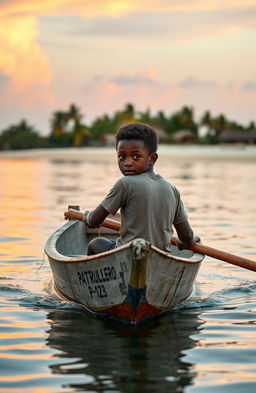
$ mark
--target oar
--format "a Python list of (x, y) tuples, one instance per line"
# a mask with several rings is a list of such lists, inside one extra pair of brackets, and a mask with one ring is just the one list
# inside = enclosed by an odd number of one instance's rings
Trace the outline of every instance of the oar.
[[(81, 221), (85, 221), (86, 215), (85, 213), (74, 209), (68, 209), (64, 214), (65, 219), (75, 219)], [(120, 230), (120, 222), (110, 219), (105, 219), (101, 226), (106, 227), (113, 230), (118, 231)]]
[[(236, 265), (241, 267), (252, 271), (256, 271), (256, 261), (234, 255), (199, 243), (194, 243), (193, 245), (186, 247), (186, 249), (206, 255), (215, 259), (218, 259), (231, 264)], [(82, 221), (85, 221), (85, 213), (72, 209), (70, 209), (64, 213), (65, 219), (74, 219)], [(120, 231), (120, 222), (110, 219), (106, 219), (100, 226), (106, 227), (113, 230)], [(171, 241), (172, 245), (177, 245), (177, 238), (172, 236)]]
[[(251, 260), (246, 258), (240, 257), (233, 254), (222, 251), (202, 244), (200, 243), (195, 243), (192, 245), (185, 248), (205, 255), (206, 255), (215, 259), (218, 259), (231, 264), (236, 265), (249, 270), (256, 271), (256, 261)], [(172, 237), (171, 239), (171, 243), (175, 245), (176, 243), (176, 238)]]

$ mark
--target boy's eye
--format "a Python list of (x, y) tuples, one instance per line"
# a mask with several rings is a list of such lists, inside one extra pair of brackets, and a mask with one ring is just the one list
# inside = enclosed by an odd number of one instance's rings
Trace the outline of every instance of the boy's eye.
[[(118, 160), (121, 161), (122, 161), (126, 160), (127, 156), (124, 154), (119, 154), (118, 156)], [(132, 159), (136, 161), (137, 160), (141, 158), (141, 155), (137, 153), (132, 155)]]

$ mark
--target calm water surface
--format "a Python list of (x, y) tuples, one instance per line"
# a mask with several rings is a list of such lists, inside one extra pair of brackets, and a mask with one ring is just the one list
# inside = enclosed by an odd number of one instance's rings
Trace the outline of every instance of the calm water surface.
[[(95, 207), (120, 175), (116, 165), (114, 155), (104, 156), (100, 153), (92, 159), (87, 157), (55, 159), (5, 158), (0, 160), (1, 176), (0, 201), (0, 334), (0, 392), (50, 393), (77, 392), (133, 393), (178, 392), (195, 393), (236, 392), (251, 393), (256, 391), (256, 278), (255, 273), (206, 257), (199, 274), (193, 295), (187, 303), (163, 318), (146, 326), (131, 328), (88, 317), (81, 308), (69, 304), (57, 297), (52, 289), (51, 274), (48, 262), (43, 252), (44, 243), (53, 231), (64, 223), (63, 212), (69, 204), (78, 204), (83, 208), (89, 209)], [(227, 160), (179, 159), (166, 156), (156, 164), (156, 171), (175, 183), (181, 192), (188, 211), (191, 223), (204, 244), (256, 260), (256, 192), (256, 160), (231, 159)]]

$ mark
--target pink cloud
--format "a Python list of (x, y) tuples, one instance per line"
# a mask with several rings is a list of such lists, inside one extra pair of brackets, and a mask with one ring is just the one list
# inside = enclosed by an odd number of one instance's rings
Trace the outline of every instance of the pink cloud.
[[(87, 121), (91, 121), (96, 117), (105, 113), (112, 113), (123, 108), (126, 103), (130, 102), (134, 104), (137, 110), (145, 110), (149, 108), (154, 112), (161, 110), (168, 114), (180, 109), (183, 105), (188, 105), (194, 108), (196, 117), (200, 117), (206, 110), (210, 110), (214, 116), (222, 113), (231, 119), (247, 123), (251, 119), (255, 119), (255, 104), (256, 96), (254, 91), (244, 91), (242, 86), (236, 86), (232, 83), (232, 90), (229, 84), (223, 85), (215, 83), (215, 81), (209, 81), (192, 77), (193, 82), (188, 86), (182, 87), (180, 83), (165, 83), (161, 80), (157, 80), (153, 83), (143, 83), (143, 78), (137, 84), (133, 83), (121, 84), (115, 83), (106, 78), (99, 76), (93, 80), (81, 94), (80, 99), (83, 111), (86, 115)], [(136, 78), (129, 74), (129, 78), (134, 81)]]
[(0, 44), (1, 48), (0, 57), (0, 72), (8, 78), (8, 86), (5, 86), (6, 90), (10, 97), (16, 101), (20, 98), (20, 102), (22, 106), (33, 102), (41, 97), (43, 101), (51, 101), (53, 96), (51, 89), (52, 74), (47, 56), (43, 52), (37, 42), (38, 30), (37, 22), (36, 18), (29, 16), (21, 18), (14, 17), (2, 19), (0, 27)]

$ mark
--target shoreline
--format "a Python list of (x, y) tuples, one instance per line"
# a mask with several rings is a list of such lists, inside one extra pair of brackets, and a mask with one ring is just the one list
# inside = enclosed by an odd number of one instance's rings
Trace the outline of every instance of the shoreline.
[[(208, 145), (204, 146), (198, 145), (165, 145), (159, 144), (158, 152), (161, 158), (189, 160), (197, 159), (208, 160), (234, 160), (256, 161), (256, 145)], [(115, 155), (115, 147), (84, 147), (80, 148), (52, 148), (20, 150), (16, 150), (0, 151), (0, 160), (11, 159), (43, 159), (66, 160), (92, 160), (94, 159), (102, 161)]]

